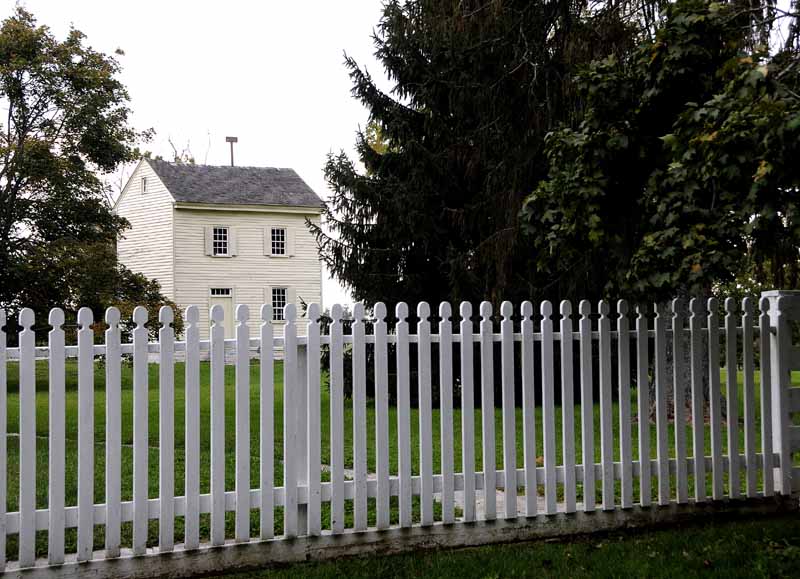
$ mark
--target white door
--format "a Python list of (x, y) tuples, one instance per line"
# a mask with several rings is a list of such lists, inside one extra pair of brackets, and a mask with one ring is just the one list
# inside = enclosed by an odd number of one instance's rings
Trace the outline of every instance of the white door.
[(222, 306), (224, 314), (225, 339), (234, 338), (234, 326), (235, 328), (233, 298), (231, 288), (211, 288), (209, 303), (209, 309), (217, 304)]

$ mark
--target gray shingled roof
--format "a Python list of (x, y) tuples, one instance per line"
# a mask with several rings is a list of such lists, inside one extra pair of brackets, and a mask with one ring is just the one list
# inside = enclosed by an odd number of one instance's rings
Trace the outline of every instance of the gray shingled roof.
[(274, 205), (308, 207), (319, 207), (323, 205), (323, 201), (299, 176), (294, 170), (285, 168), (194, 165), (172, 163), (159, 160), (147, 159), (147, 161), (177, 202), (214, 204), (255, 205)]

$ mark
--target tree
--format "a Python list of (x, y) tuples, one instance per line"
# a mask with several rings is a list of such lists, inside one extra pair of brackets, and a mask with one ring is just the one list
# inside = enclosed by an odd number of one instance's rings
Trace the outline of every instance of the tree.
[(4, 112), (0, 128), (0, 307), (14, 308), (32, 304), (44, 320), (47, 308), (54, 306), (73, 308), (83, 305), (91, 306), (98, 317), (105, 306), (135, 298), (149, 299), (160, 293), (152, 282), (143, 280), (118, 265), (113, 250), (117, 237), (128, 224), (110, 210), (103, 176), (140, 155), (135, 143), (150, 136), (150, 132), (139, 133), (129, 126), (128, 92), (117, 78), (120, 68), (115, 58), (90, 49), (82, 33), (72, 28), (63, 42), (56, 39), (47, 27), (37, 25), (34, 17), (21, 7), (0, 25), (0, 104)]
[[(343, 153), (328, 156), (324, 172), (334, 194), (324, 217), (331, 233), (314, 226), (321, 255), (334, 275), (353, 290), (355, 298), (371, 302), (462, 300), (530, 298), (537, 282), (530, 251), (520, 237), (518, 215), (524, 198), (546, 174), (547, 160), (543, 153), (544, 135), (560, 123), (569, 121), (579, 110), (570, 74), (578, 64), (633, 48), (647, 27), (638, 3), (590, 5), (585, 2), (510, 0), (500, 2), (424, 0), (388, 1), (374, 39), (377, 55), (394, 84), (392, 95), (381, 92), (367, 72), (347, 57), (355, 97), (369, 109), (368, 131), (357, 134), (358, 164)], [(648, 9), (662, 2), (649, 2)]]

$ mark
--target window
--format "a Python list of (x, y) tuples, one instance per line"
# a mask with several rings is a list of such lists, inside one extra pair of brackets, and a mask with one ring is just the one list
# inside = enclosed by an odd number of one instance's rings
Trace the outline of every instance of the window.
[(225, 256), (229, 255), (229, 231), (227, 227), (213, 227), (212, 244), (212, 255), (217, 256)]
[(229, 297), (233, 294), (231, 288), (210, 288), (210, 295), (213, 297)]
[(147, 177), (143, 177), (142, 176), (140, 186), (141, 184), (141, 193), (143, 193), (143, 194), (147, 192)]
[(287, 303), (287, 288), (276, 288), (272, 288), (272, 290), (273, 321), (284, 321), (284, 308)]
[(273, 227), (271, 230), (271, 251), (272, 255), (286, 255), (286, 243), (287, 233), (285, 228)]

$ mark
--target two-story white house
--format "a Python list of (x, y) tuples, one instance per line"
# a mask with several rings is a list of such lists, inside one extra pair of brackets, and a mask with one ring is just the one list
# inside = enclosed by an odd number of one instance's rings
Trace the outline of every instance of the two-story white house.
[(282, 321), (284, 304), (306, 302), (321, 302), (322, 269), (315, 242), (306, 225), (306, 219), (319, 224), (324, 201), (291, 169), (181, 164), (143, 158), (130, 177), (115, 205), (115, 212), (130, 222), (131, 227), (124, 232), (117, 245), (119, 261), (132, 270), (160, 282), (163, 293), (182, 308), (197, 304), (201, 314), (201, 337), (208, 337), (208, 309), (215, 304), (223, 305), (227, 337), (233, 337), (235, 304), (246, 304), (250, 307), (251, 333), (256, 336), (261, 303), (272, 303), (275, 321)]

